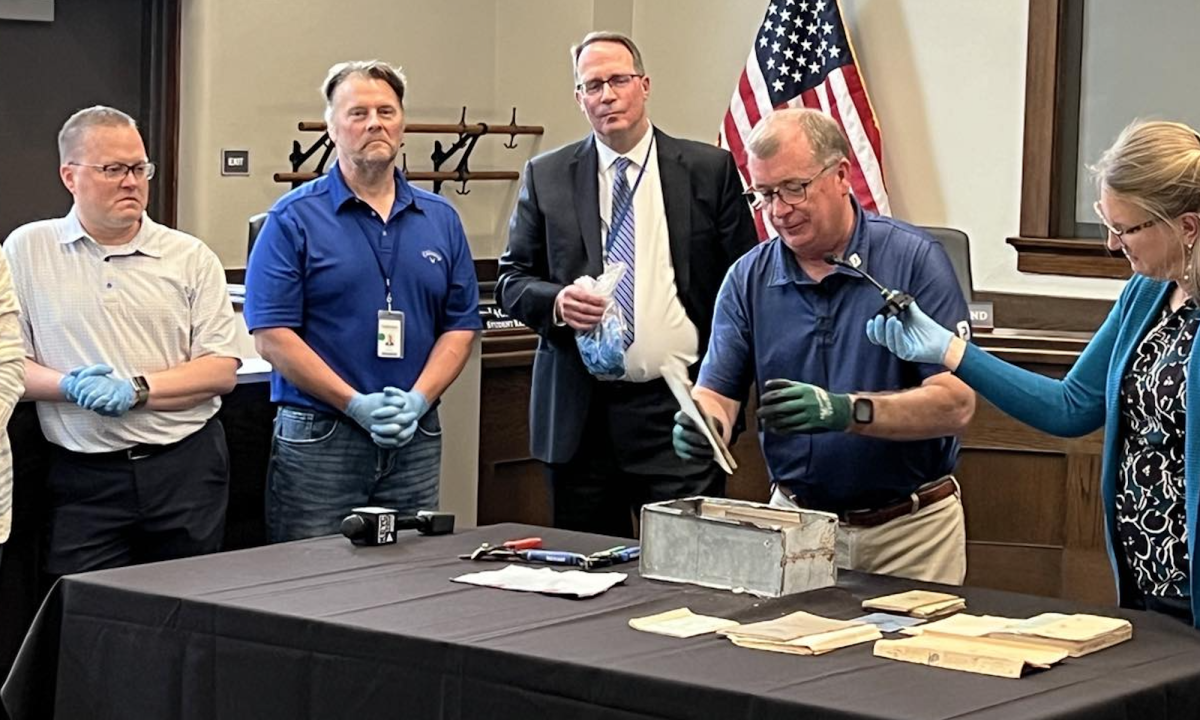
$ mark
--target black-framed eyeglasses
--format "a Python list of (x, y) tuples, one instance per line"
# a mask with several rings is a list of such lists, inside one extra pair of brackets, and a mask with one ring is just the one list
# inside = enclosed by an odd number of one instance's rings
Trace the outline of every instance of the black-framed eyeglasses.
[(837, 166), (840, 161), (835, 161), (828, 164), (812, 177), (806, 180), (795, 179), (785, 181), (775, 188), (753, 188), (745, 192), (744, 196), (755, 210), (759, 210), (769, 207), (775, 198), (779, 198), (783, 202), (791, 207), (806, 202), (809, 187), (830, 169)]
[(106, 180), (113, 181), (123, 180), (131, 172), (135, 178), (149, 180), (154, 177), (157, 165), (153, 162), (147, 162), (135, 164), (111, 163), (101, 165), (72, 162), (68, 162), (69, 165), (92, 168), (101, 171)]
[(643, 77), (643, 74), (615, 74), (606, 79), (593, 79), (576, 85), (577, 90), (589, 96), (594, 96), (601, 93), (605, 85), (609, 85), (614, 91), (618, 91), (628, 87), (635, 78)]
[(1152, 226), (1158, 222), (1158, 218), (1152, 218), (1144, 222), (1122, 230), (1118, 230), (1111, 225), (1102, 212), (1099, 201), (1094, 203), (1093, 208), (1102, 225), (1108, 233), (1122, 241), (1125, 237), (1133, 235)]

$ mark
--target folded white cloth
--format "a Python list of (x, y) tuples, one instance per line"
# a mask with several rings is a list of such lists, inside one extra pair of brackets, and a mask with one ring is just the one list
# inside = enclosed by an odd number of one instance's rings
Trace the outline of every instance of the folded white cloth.
[(627, 578), (627, 574), (614, 572), (590, 573), (577, 570), (557, 571), (550, 568), (534, 568), (511, 564), (500, 570), (486, 571), (466, 574), (452, 579), (452, 581), (502, 589), (586, 598), (601, 594)]

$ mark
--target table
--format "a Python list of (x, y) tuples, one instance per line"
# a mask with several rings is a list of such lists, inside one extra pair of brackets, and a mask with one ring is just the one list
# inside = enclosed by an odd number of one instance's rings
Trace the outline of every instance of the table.
[(1099, 611), (1133, 620), (1133, 641), (1019, 680), (993, 678), (874, 658), (869, 643), (813, 658), (739, 649), (715, 635), (684, 640), (637, 632), (627, 627), (628, 619), (680, 607), (751, 622), (799, 609), (834, 617), (856, 617), (861, 598), (925, 585), (892, 578), (843, 572), (837, 587), (770, 600), (685, 585), (642, 580), (631, 563), (629, 581), (594, 599), (573, 600), (449, 583), (456, 574), (500, 565), (464, 562), (455, 557), (485, 542), (540, 534), (549, 548), (591, 552), (619, 544), (618, 539), (506, 523), (436, 538), (403, 533), (397, 545), (359, 549), (337, 536), (62, 578), (44, 605), (3, 689), (3, 700), (14, 720), (48, 717), (129, 718), (558, 718), (944, 718), (1200, 718), (1200, 634), (1166, 617), (1003, 592), (963, 588), (970, 612), (1025, 616), (1045, 611)]

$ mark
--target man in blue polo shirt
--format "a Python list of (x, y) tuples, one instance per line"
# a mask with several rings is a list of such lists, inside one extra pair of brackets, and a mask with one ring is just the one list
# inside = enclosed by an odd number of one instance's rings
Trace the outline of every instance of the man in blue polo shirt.
[(437, 508), (442, 434), (436, 411), (437, 400), (462, 370), (479, 327), (477, 278), (461, 223), (452, 206), (440, 196), (411, 187), (394, 164), (403, 140), (405, 80), (397, 69), (374, 61), (335, 64), (323, 84), (328, 132), (337, 150), (337, 161), (328, 174), (283, 196), (270, 211), (248, 263), (245, 317), (259, 352), (272, 366), (272, 401), (279, 403), (267, 481), (266, 509), (270, 539), (276, 542), (333, 533), (351, 507), (370, 504), (391, 507), (406, 512)]
[[(758, 385), (760, 438), (773, 485), (771, 504), (836, 512), (840, 517), (837, 551), (839, 567), (953, 584), (962, 583), (966, 569), (963, 513), (952, 471), (958, 454), (958, 438), (974, 413), (974, 393), (942, 367), (904, 362), (868, 342), (861, 328), (884, 305), (879, 291), (852, 270), (824, 262), (829, 252), (877, 278), (886, 288), (907, 288), (939, 323), (966, 332), (967, 309), (947, 255), (938, 243), (910, 225), (864, 212), (851, 195), (849, 147), (835, 121), (815, 110), (792, 109), (776, 112), (759, 123), (748, 140), (753, 201), (766, 208), (779, 236), (744, 255), (728, 272), (718, 298), (712, 336), (695, 391), (696, 401), (717, 419), (727, 439), (751, 381)], [(674, 432), (675, 449), (683, 457), (711, 454), (694, 427), (680, 412)]]

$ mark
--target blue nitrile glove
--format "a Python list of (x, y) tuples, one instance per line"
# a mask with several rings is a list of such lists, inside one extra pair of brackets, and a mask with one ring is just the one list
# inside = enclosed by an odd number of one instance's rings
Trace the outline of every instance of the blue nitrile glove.
[[(387, 387), (383, 390), (389, 407), (372, 414), (379, 422), (371, 428), (373, 441), (379, 446), (387, 448), (397, 448), (406, 445), (415, 435), (419, 421), (430, 408), (424, 395), (416, 389), (406, 392), (394, 387)], [(394, 413), (386, 414), (387, 409), (396, 409)]]
[[(401, 408), (389, 400), (388, 396), (383, 391), (368, 394), (356, 393), (347, 406), (345, 413), (371, 435), (376, 444), (380, 444), (377, 438), (376, 428), (384, 427), (380, 424), (389, 421), (401, 413)], [(380, 436), (396, 434), (394, 432), (384, 431)]]
[(712, 447), (690, 416), (681, 410), (676, 412), (674, 419), (675, 423), (672, 433), (672, 444), (676, 455), (685, 460), (711, 460), (713, 456)]
[(136, 401), (136, 393), (131, 381), (112, 377), (108, 375), (95, 375), (79, 378), (74, 385), (74, 391), (77, 397), (76, 405), (108, 417), (118, 417), (130, 410)]
[(80, 366), (72, 369), (60, 379), (59, 387), (67, 401), (76, 403), (78, 399), (76, 388), (78, 381), (85, 377), (108, 375), (113, 372), (113, 368), (105, 364), (96, 364), (89, 366)]
[(760, 398), (757, 417), (762, 428), (772, 433), (783, 434), (819, 433), (829, 431), (844, 431), (851, 423), (851, 403), (848, 395), (831, 393), (815, 385), (784, 379), (771, 379), (764, 384), (765, 391)]
[(905, 361), (942, 365), (951, 340), (955, 335), (927, 316), (914, 301), (902, 315), (903, 320), (897, 317), (884, 318), (881, 314), (867, 320), (866, 331), (869, 340), (874, 344), (884, 346)]

